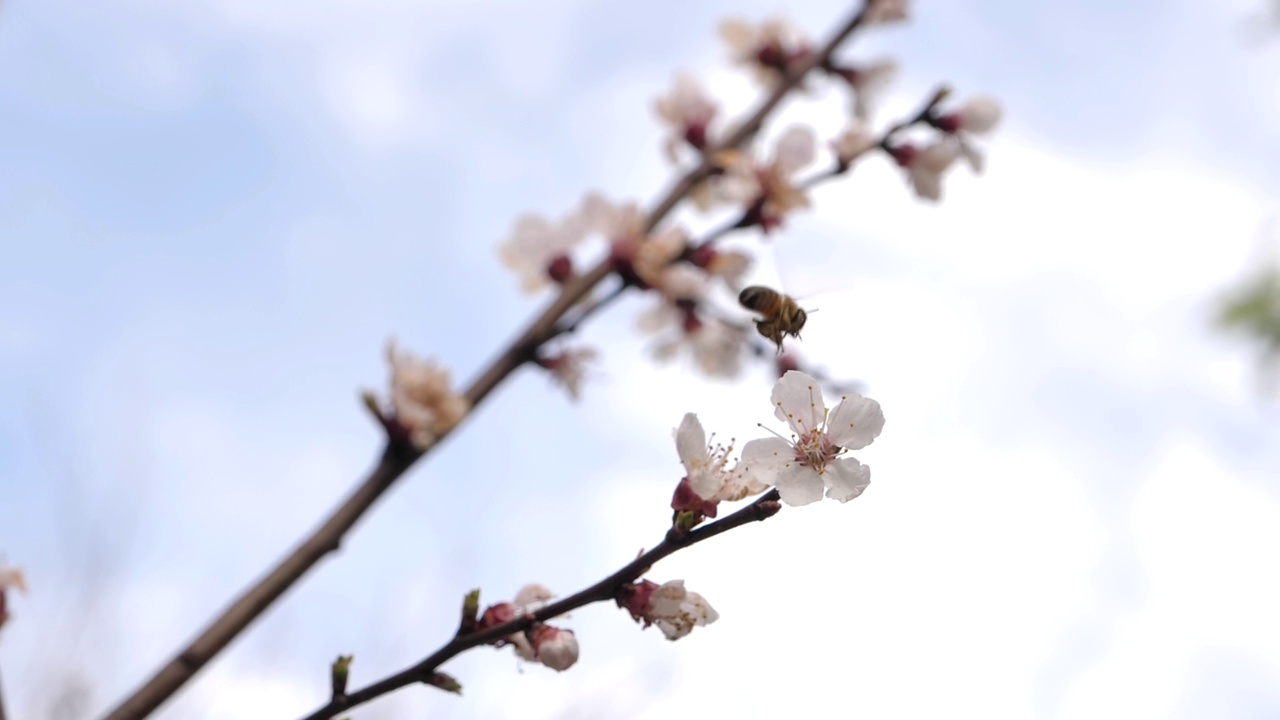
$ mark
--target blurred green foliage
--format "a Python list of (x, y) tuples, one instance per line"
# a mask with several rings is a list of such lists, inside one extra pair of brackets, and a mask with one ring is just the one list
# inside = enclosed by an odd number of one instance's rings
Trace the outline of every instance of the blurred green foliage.
[(1259, 347), (1262, 362), (1269, 366), (1280, 366), (1280, 264), (1265, 267), (1253, 277), (1245, 281), (1219, 301), (1216, 322), (1222, 329), (1246, 337)]

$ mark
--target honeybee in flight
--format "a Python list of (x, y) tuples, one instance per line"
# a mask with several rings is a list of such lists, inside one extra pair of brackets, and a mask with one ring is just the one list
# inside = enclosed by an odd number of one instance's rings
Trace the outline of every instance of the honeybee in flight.
[(763, 316), (755, 322), (759, 334), (773, 342), (781, 353), (783, 338), (788, 335), (798, 338), (807, 320), (807, 313), (793, 298), (770, 288), (756, 285), (745, 288), (739, 295), (739, 301), (742, 306)]

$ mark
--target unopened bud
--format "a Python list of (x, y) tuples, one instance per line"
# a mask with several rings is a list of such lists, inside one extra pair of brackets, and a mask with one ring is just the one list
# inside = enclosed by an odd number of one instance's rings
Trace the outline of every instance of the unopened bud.
[(349, 674), (349, 669), (353, 659), (353, 655), (341, 655), (331, 664), (331, 680), (332, 694), (334, 698), (345, 697)]
[(579, 656), (579, 646), (574, 632), (547, 625), (541, 625), (530, 631), (531, 638), (537, 660), (548, 667), (558, 671), (564, 671), (576, 663)]

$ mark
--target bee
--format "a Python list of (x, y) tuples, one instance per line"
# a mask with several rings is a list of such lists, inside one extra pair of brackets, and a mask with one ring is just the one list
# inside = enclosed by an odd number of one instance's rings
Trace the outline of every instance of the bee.
[(780, 353), (784, 336), (789, 335), (797, 338), (807, 319), (807, 312), (791, 297), (764, 286), (749, 286), (739, 293), (739, 303), (745, 308), (760, 314), (762, 318), (755, 321), (757, 329), (760, 335), (774, 342)]

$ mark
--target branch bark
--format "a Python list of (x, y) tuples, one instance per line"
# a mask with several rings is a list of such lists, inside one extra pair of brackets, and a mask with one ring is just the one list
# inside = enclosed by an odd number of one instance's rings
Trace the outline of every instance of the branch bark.
[[(344, 536), (384, 494), (418, 459), (438, 445), (442, 437), (423, 451), (388, 442), (383, 451), (380, 462), (331, 515), (290, 553), (229, 605), (188, 645), (107, 715), (105, 720), (135, 720), (148, 716), (188, 681), (325, 556), (337, 550)], [(655, 204), (646, 217), (646, 231), (655, 228), (697, 184), (713, 173), (712, 157), (719, 150), (739, 147), (758, 132), (768, 116), (811, 70), (828, 63), (834, 52), (863, 21), (866, 3), (840, 26), (821, 48), (789, 71), (749, 117), (703, 158), (701, 163), (678, 179)], [(606, 259), (587, 272), (566, 284), (559, 294), (471, 384), (465, 393), (473, 408), (483, 401), (502, 381), (533, 356), (538, 347), (558, 334), (557, 322), (613, 270)]]

